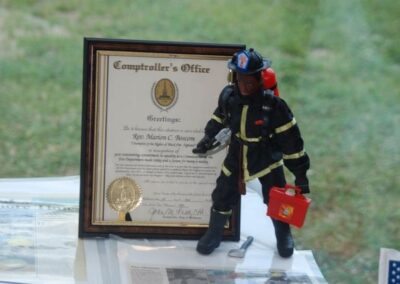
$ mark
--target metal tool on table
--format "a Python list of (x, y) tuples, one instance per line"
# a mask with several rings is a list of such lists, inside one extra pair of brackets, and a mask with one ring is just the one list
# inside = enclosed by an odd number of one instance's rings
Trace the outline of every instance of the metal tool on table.
[(241, 246), (239, 249), (232, 249), (228, 252), (228, 256), (232, 257), (243, 258), (245, 255), (247, 248), (250, 246), (254, 239), (254, 237), (250, 236), (246, 238), (246, 240)]

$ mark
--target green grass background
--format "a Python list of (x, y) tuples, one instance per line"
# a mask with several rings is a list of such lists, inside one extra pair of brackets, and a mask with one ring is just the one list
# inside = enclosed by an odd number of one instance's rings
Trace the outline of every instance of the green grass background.
[(385, 247), (400, 249), (400, 150), (400, 93), (400, 38), (397, 33), (400, 26), (400, 1), (394, 0), (286, 0), (156, 1), (134, 0), (130, 1), (26, 0), (0, 0), (0, 177), (28, 177), (79, 175), (83, 36), (151, 40), (229, 43), (244, 43), (249, 47), (254, 47), (272, 60), (279, 80), (281, 94), (293, 109), (300, 124), (312, 163), (310, 174), (313, 204), (304, 229), (295, 231), (297, 249), (312, 249), (325, 277), (329, 283), (376, 283), (378, 275), (379, 249)]

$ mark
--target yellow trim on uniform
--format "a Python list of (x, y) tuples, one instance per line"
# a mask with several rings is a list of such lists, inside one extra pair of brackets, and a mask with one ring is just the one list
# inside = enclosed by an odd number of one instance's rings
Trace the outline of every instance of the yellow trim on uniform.
[(248, 142), (260, 142), (262, 139), (262, 137), (250, 138), (245, 137), (241, 139)]
[(241, 119), (240, 128), (240, 138), (246, 138), (246, 121), (248, 109), (248, 105), (244, 105), (242, 109)]
[(291, 121), (281, 126), (276, 128), (275, 130), (275, 134), (276, 132), (277, 134), (285, 131), (289, 129), (295, 125), (296, 125), (296, 121), (294, 117)]
[(232, 213), (232, 209), (228, 211), (220, 211), (213, 208), (212, 211), (216, 212), (223, 215), (228, 215), (229, 217)]
[(283, 159), (287, 160), (292, 159), (296, 159), (304, 156), (305, 155), (305, 151), (304, 149), (299, 152), (287, 155), (285, 154), (283, 154)]
[(238, 133), (235, 134), (235, 135), (242, 140), (248, 142), (260, 142), (262, 139), (262, 137), (251, 138), (245, 137), (240, 137), (242, 136)]
[(261, 171), (252, 175), (249, 174), (248, 167), (248, 163), (247, 156), (248, 148), (245, 144), (243, 147), (243, 166), (244, 176), (244, 180), (247, 181), (264, 176), (268, 174), (273, 170), (281, 166), (283, 166), (283, 161), (281, 158), (281, 160), (270, 165), (268, 167)]
[(212, 117), (210, 117), (219, 123), (223, 124), (222, 123), (222, 119), (216, 116), (217, 115), (212, 115)]
[(222, 169), (222, 171), (225, 175), (229, 177), (232, 173), (231, 172), (228, 168), (225, 167), (225, 165), (223, 165), (221, 171)]
[(247, 181), (251, 179), (248, 179), (249, 175), (248, 168), (248, 158), (247, 160), (248, 147), (247, 145), (243, 145), (242, 154), (242, 164), (244, 180)]
[(244, 105), (242, 110), (240, 127), (240, 131), (239, 136), (237, 133), (236, 135), (241, 139), (244, 141), (249, 142), (260, 142), (262, 139), (261, 135), (260, 137), (250, 138), (246, 136), (246, 124), (248, 108), (248, 105)]

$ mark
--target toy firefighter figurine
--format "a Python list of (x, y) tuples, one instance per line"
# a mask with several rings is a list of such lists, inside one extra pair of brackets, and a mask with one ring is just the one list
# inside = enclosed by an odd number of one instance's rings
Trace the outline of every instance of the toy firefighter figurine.
[[(272, 89), (265, 89), (263, 76), (266, 69), (270, 70), (271, 62), (263, 59), (261, 55), (252, 49), (237, 52), (228, 63), (228, 68), (234, 72), (234, 78), (233, 83), (225, 87), (220, 94), (218, 105), (205, 129), (205, 135), (193, 150), (194, 154), (204, 154), (220, 142), (215, 140), (222, 132), (228, 130), (231, 134), (228, 152), (223, 164), (221, 173), (216, 182), (216, 187), (212, 193), (212, 205), (208, 230), (201, 238), (197, 245), (197, 251), (202, 254), (210, 254), (221, 242), (224, 226), (232, 211), (233, 206), (237, 205), (241, 194), (245, 193), (244, 182), (258, 178), (262, 186), (263, 197), (264, 203), (268, 205), (270, 189), (274, 186), (283, 187), (286, 183), (283, 168), (283, 164), (295, 175), (295, 185), (301, 188), (302, 193), (309, 193), (309, 188), (306, 173), (309, 168), (309, 159), (303, 147), (303, 141), (295, 119), (291, 111), (283, 99), (274, 94)], [(275, 230), (278, 252), (281, 257), (289, 257), (293, 254), (294, 244), (289, 224), (272, 219)]]

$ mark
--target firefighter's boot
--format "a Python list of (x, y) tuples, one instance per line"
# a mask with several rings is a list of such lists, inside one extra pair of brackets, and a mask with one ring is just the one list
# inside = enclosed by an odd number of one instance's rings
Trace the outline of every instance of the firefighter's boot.
[(275, 229), (275, 233), (277, 242), (277, 247), (279, 255), (284, 258), (288, 258), (292, 256), (294, 249), (294, 241), (291, 233), (290, 226), (289, 224), (276, 220), (272, 219), (273, 224)]
[(209, 227), (205, 234), (199, 239), (196, 250), (201, 254), (207, 255), (212, 253), (214, 249), (219, 246), (222, 239), (223, 231), (225, 225), (227, 220), (231, 213), (231, 211), (218, 211), (212, 208), (211, 211), (210, 218)]

